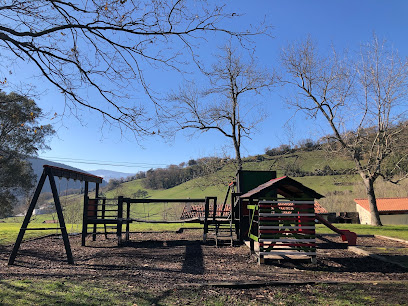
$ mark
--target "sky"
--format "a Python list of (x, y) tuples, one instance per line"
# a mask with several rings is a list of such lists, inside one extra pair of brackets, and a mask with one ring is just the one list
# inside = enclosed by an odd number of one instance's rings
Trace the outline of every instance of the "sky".
[[(273, 27), (272, 34), (274, 38), (260, 37), (255, 39), (256, 55), (260, 65), (269, 68), (279, 68), (279, 51), (289, 43), (303, 39), (309, 35), (317, 42), (319, 47), (328, 48), (333, 45), (337, 48), (358, 49), (362, 43), (370, 41), (375, 33), (380, 39), (385, 39), (397, 49), (402, 57), (408, 56), (408, 0), (375, 0), (361, 1), (350, 0), (316, 1), (292, 0), (282, 1), (268, 0), (260, 1), (235, 0), (230, 10), (243, 14), (242, 24), (255, 24), (266, 18), (267, 23)], [(193, 159), (209, 156), (226, 156), (234, 157), (233, 148), (225, 137), (215, 132), (195, 134), (192, 138), (185, 134), (178, 134), (175, 139), (167, 142), (157, 136), (136, 142), (131, 134), (122, 135), (118, 130), (105, 128), (102, 133), (100, 117), (96, 114), (88, 111), (84, 111), (80, 114), (83, 120), (81, 124), (72, 116), (66, 115), (54, 125), (57, 133), (49, 143), (51, 150), (40, 152), (39, 157), (63, 163), (85, 170), (105, 169), (129, 173), (134, 173), (173, 164), (178, 164)], [(244, 141), (241, 152), (243, 156), (263, 154), (266, 147), (273, 147), (307, 138), (318, 139), (325, 127), (311, 120), (306, 120), (305, 115), (299, 114), (293, 117), (294, 111), (288, 108), (284, 103), (285, 90), (278, 87), (262, 97), (268, 117), (258, 127), (252, 138)], [(23, 74), (24, 79), (37, 84), (46, 91), (36, 102), (47, 113), (63, 113), (64, 100), (62, 96), (42, 79), (33, 78), (26, 70)], [(166, 72), (154, 70), (146, 72), (160, 91), (167, 91), (179, 86), (180, 79), (172, 79)], [(214, 45), (221, 45), (226, 42), (220, 39), (210, 42)], [(208, 50), (200, 50), (210, 58)], [(200, 75), (190, 77), (200, 79)]]

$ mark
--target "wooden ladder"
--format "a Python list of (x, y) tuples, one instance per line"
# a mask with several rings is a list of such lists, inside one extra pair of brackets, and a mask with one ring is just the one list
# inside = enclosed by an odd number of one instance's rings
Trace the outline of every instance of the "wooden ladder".
[(227, 224), (218, 223), (214, 224), (215, 237), (216, 247), (218, 247), (220, 243), (222, 244), (227, 241), (229, 241), (231, 247), (232, 245), (233, 247), (233, 236), (232, 223), (230, 219), (230, 222)]

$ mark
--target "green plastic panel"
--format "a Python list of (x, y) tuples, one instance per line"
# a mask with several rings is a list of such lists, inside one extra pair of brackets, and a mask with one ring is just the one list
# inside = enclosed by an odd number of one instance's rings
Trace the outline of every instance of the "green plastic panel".
[(242, 194), (247, 192), (272, 179), (276, 179), (276, 171), (260, 171), (240, 170), (237, 174), (237, 191)]

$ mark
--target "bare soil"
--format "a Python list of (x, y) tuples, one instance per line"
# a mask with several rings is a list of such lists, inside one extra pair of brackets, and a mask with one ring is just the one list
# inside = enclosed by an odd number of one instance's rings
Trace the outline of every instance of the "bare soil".
[[(339, 237), (324, 235), (318, 238), (317, 264), (313, 264), (308, 261), (273, 261), (266, 265), (258, 265), (255, 258), (250, 256), (248, 248), (244, 245), (230, 247), (226, 246), (216, 248), (213, 243), (202, 244), (202, 232), (198, 230), (185, 230), (181, 233), (170, 232), (160, 233), (131, 233), (131, 241), (122, 247), (116, 247), (116, 239), (105, 239), (101, 234), (94, 243), (88, 238), (86, 247), (81, 247), (81, 236), (69, 236), (75, 263), (74, 265), (67, 264), (63, 241), (57, 237), (49, 237), (26, 242), (22, 244), (14, 265), (8, 267), (7, 262), (12, 247), (0, 247), (0, 279), (43, 278), (57, 279), (62, 278), (76, 279), (80, 281), (87, 280), (110, 281), (114, 279), (131, 285), (136, 284), (159, 290), (167, 290), (185, 285), (227, 282), (271, 282), (275, 281), (290, 282), (339, 282), (382, 281), (391, 280), (395, 281), (408, 280), (408, 270), (392, 264), (381, 262), (373, 258), (356, 254), (347, 250), (347, 244), (342, 242)], [(404, 248), (408, 245), (399, 242), (371, 237), (358, 237), (358, 245), (397, 248)]]

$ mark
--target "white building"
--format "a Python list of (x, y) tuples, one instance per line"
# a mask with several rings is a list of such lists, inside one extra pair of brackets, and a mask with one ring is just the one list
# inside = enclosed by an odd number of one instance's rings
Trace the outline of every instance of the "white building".
[[(379, 211), (380, 217), (382, 224), (408, 224), (408, 198), (377, 198), (377, 207)], [(355, 199), (356, 204), (356, 208), (359, 214), (360, 222), (362, 224), (371, 224), (371, 220), (368, 199)]]

